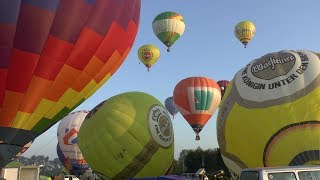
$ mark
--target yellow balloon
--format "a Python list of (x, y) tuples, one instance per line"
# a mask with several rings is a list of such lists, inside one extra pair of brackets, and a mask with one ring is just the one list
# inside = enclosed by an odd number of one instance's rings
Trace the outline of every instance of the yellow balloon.
[(254, 36), (256, 31), (256, 29), (253, 23), (249, 21), (243, 21), (241, 22), (240, 22), (235, 26), (234, 33), (236, 37), (237, 37), (239, 41), (243, 43), (246, 49), (246, 46), (251, 40)]
[(228, 86), (221, 103), (217, 119), (217, 137), (223, 160), (231, 172), (234, 177), (239, 176), (242, 168), (250, 168), (274, 166), (290, 166), (301, 165), (320, 164), (320, 104), (320, 54), (304, 50), (300, 51), (286, 50), (267, 54), (258, 59), (252, 61), (238, 72)]
[(146, 45), (141, 46), (138, 51), (138, 56), (140, 60), (148, 69), (149, 72), (149, 68), (157, 61), (160, 56), (160, 50), (155, 46), (150, 44), (146, 44)]

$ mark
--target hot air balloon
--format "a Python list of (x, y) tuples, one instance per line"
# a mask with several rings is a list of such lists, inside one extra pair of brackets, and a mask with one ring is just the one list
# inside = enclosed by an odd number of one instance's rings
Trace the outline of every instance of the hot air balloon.
[(221, 80), (217, 81), (218, 86), (219, 85), (221, 92), (221, 99), (222, 99), (226, 90), (227, 85), (228, 87), (229, 81), (227, 80)]
[[(88, 98), (112, 76), (125, 59), (129, 52), (135, 39), (138, 28), (140, 16), (140, 0), (121, 1), (117, 0), (93, 1), (62, 0), (58, 1), (40, 0), (25, 1), (11, 0), (0, 0), (0, 7), (1, 16), (0, 21), (0, 143), (0, 167), (3, 161), (10, 160), (23, 146), (33, 140)], [(10, 154), (13, 150), (15, 153)]]
[(217, 83), (213, 80), (209, 78), (205, 77), (190, 77), (180, 81), (174, 88), (173, 98), (176, 105), (179, 111), (186, 120), (190, 125), (196, 134), (196, 140), (200, 140), (199, 134), (202, 129), (211, 117), (219, 105), (221, 100), (221, 95), (220, 88)]
[(158, 59), (160, 57), (160, 53), (159, 49), (155, 46), (150, 44), (148, 44), (140, 47), (138, 51), (138, 56), (141, 62), (147, 67), (148, 70), (148, 72), (151, 67)]
[(165, 101), (165, 106), (168, 111), (173, 117), (174, 120), (174, 116), (178, 113), (178, 110), (173, 100), (173, 97), (168, 97)]
[(320, 164), (320, 143), (319, 139), (320, 135), (320, 108), (319, 104), (320, 100), (320, 54), (305, 50), (300, 51), (286, 50), (284, 51), (270, 53), (252, 61), (247, 65), (238, 71), (229, 85), (220, 106), (217, 121), (217, 137), (223, 160), (235, 178), (239, 177), (241, 169), (245, 168), (304, 165)]
[(78, 176), (84, 173), (88, 168), (89, 167), (84, 158), (78, 146), (78, 133), (81, 126), (86, 117), (89, 112), (84, 110), (80, 111), (78, 111), (71, 113), (60, 120), (58, 127), (57, 134), (58, 140), (57, 153), (60, 153), (59, 158), (62, 163), (67, 170), (72, 174), (74, 175), (78, 175)]
[(112, 179), (124, 179), (136, 177), (136, 178), (152, 176), (159, 176), (164, 175), (170, 171), (174, 158), (174, 138), (173, 129), (170, 116), (162, 103), (151, 95), (141, 92), (127, 92), (112, 97), (101, 103), (89, 113), (82, 125), (79, 134), (79, 146), (86, 160), (94, 172), (103, 178)]
[(15, 157), (10, 160), (13, 160), (19, 157), (26, 151), (29, 149), (33, 142), (34, 141), (32, 141), (28, 143), (24, 146), (22, 148), (16, 155)]
[(169, 12), (164, 12), (156, 16), (153, 21), (152, 25), (153, 31), (154, 33), (163, 44), (167, 46), (167, 51), (169, 52), (170, 51), (170, 47), (182, 36), (185, 30), (185, 25), (183, 17), (179, 14), (175, 12), (171, 12), (167, 11)]
[(256, 29), (254, 25), (251, 21), (241, 21), (235, 26), (234, 33), (238, 40), (239, 40), (242, 44), (243, 42), (245, 49), (247, 45), (251, 40), (254, 36), (256, 31)]
[[(30, 142), (23, 146), (24, 147), (16, 146), (15, 148), (5, 149), (7, 148), (0, 149), (3, 151), (7, 151), (5, 152), (7, 156), (10, 156), (8, 157), (1, 157), (0, 155), (0, 166), (2, 167), (6, 166), (6, 165), (20, 156), (31, 146), (33, 141)], [(10, 157), (12, 158), (9, 158)]]

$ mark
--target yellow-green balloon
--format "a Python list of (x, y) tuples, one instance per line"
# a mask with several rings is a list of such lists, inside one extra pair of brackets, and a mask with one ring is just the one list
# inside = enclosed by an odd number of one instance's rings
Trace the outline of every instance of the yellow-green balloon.
[(174, 156), (174, 136), (172, 124), (169, 113), (160, 101), (148, 94), (141, 92), (127, 92), (115, 96), (103, 102), (93, 109), (87, 116), (88, 120), (84, 121), (80, 129), (78, 137), (80, 149), (84, 157), (90, 166), (100, 177), (119, 180), (127, 178), (136, 177), (158, 176), (165, 175), (170, 168), (172, 164)]

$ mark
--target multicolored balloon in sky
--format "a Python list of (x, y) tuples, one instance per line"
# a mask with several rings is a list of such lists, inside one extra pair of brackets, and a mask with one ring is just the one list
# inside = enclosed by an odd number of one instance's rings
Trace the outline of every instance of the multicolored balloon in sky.
[(211, 117), (219, 105), (221, 100), (221, 95), (220, 88), (217, 83), (213, 80), (209, 78), (205, 77), (190, 77), (180, 81), (174, 88), (173, 98), (176, 105), (179, 111), (186, 120), (190, 125), (196, 134), (196, 140), (200, 140), (199, 134), (202, 129)]
[(127, 92), (115, 96), (101, 103), (90, 112), (83, 123), (79, 133), (79, 146), (86, 160), (95, 173), (102, 177), (110, 179), (125, 179), (135, 177), (140, 177), (161, 176), (171, 171), (172, 165), (174, 158), (174, 136), (172, 122), (169, 114), (160, 101), (148, 94), (141, 92)]
[(0, 161), (5, 161), (12, 158), (21, 148), (53, 125), (89, 97), (112, 76), (128, 55), (136, 36), (140, 17), (140, 0), (121, 1), (117, 0), (93, 1), (54, 0), (56, 1), (42, 0), (23, 1), (17, 0), (0, 0), (0, 7), (1, 16), (0, 21), (0, 112)]
[(63, 165), (71, 174), (76, 175), (80, 175), (84, 173), (89, 167), (82, 154), (79, 148), (78, 143), (78, 133), (81, 126), (86, 117), (89, 112), (84, 110), (80, 111), (77, 111), (69, 114), (59, 121), (59, 125), (57, 131), (58, 143), (57, 148), (57, 152), (60, 160)]
[(229, 85), (220, 106), (217, 121), (217, 131), (218, 141), (222, 156), (225, 163), (235, 177), (240, 175), (241, 169), (246, 168), (277, 166), (292, 166), (299, 165), (320, 164), (320, 143), (319, 139), (320, 135), (320, 63), (320, 54), (304, 50), (300, 51), (287, 50), (283, 51), (270, 53), (252, 61), (240, 70), (237, 73), (232, 81)]
[(183, 17), (179, 14), (175, 12), (173, 12), (167, 11), (169, 12), (164, 12), (156, 16), (153, 21), (152, 25), (153, 31), (154, 33), (163, 44), (167, 46), (167, 51), (169, 52), (170, 51), (170, 47), (182, 36), (185, 30), (185, 25)]
[(244, 46), (246, 48), (247, 45), (251, 40), (254, 36), (256, 31), (255, 25), (250, 21), (241, 21), (235, 26), (234, 33), (237, 38)]
[(148, 71), (155, 62), (156, 64), (156, 62), (160, 56), (160, 50), (155, 46), (150, 44), (146, 44), (146, 45), (141, 46), (138, 51), (138, 56), (141, 62), (147, 67)]

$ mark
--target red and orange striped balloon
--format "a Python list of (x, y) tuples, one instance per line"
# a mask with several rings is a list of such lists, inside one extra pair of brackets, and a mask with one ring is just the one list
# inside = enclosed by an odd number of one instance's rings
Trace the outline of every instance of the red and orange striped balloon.
[(193, 129), (196, 134), (196, 140), (200, 140), (199, 134), (202, 129), (211, 117), (219, 105), (221, 98), (221, 93), (219, 85), (213, 80), (209, 78), (205, 77), (190, 77), (180, 81), (175, 87), (173, 96), (174, 101), (179, 111), (190, 125)]
[(122, 63), (128, 54), (134, 41), (138, 28), (140, 16), (140, 0), (17, 0), (0, 0), (0, 7), (0, 64), (0, 157), (10, 158), (4, 149), (19, 149), (49, 128), (89, 97), (111, 77)]

